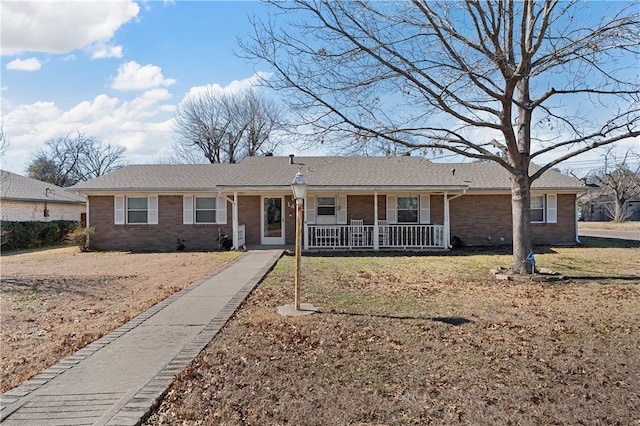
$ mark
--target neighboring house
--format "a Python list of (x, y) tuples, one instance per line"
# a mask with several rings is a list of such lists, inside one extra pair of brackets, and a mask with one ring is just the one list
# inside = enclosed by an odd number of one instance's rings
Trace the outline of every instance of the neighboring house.
[[(603, 194), (599, 188), (590, 188), (590, 192), (586, 198), (581, 198), (581, 213), (580, 218), (585, 221), (611, 221), (614, 208), (614, 202), (610, 196)], [(640, 221), (640, 197), (635, 197), (625, 202), (625, 208), (629, 216), (628, 221)]]
[[(420, 157), (289, 157), (249, 157), (236, 164), (180, 165), (139, 165), (129, 166), (72, 187), (88, 197), (88, 226), (96, 226), (92, 247), (105, 250), (175, 250), (183, 245), (187, 250), (218, 249), (218, 239), (225, 234), (232, 238), (236, 248), (243, 246), (291, 245), (295, 243), (295, 208), (290, 185), (297, 171), (303, 172), (308, 184), (304, 222), (304, 250), (327, 249), (418, 250), (450, 248), (455, 239), (470, 245), (510, 244), (512, 240), (511, 197), (508, 173), (495, 163), (432, 163)], [(534, 244), (574, 244), (577, 240), (577, 195), (585, 190), (577, 179), (549, 170), (533, 184), (531, 201), (532, 239)]]
[(0, 216), (2, 221), (39, 221), (46, 222), (59, 220), (82, 221), (86, 211), (86, 197), (69, 191), (61, 187), (6, 171), (2, 170), (0, 174)]

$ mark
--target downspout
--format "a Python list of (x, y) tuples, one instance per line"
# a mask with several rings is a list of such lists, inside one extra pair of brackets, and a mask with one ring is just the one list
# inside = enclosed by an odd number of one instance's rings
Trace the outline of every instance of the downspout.
[(579, 238), (578, 219), (578, 200), (583, 197), (589, 194), (589, 191), (585, 191), (585, 192), (576, 197), (574, 202), (575, 220), (575, 240), (576, 244), (580, 244), (581, 242)]
[[(87, 194), (86, 198), (85, 209), (85, 229), (90, 227), (89, 221), (90, 220), (89, 215), (89, 197)], [(90, 247), (90, 235), (87, 234), (86, 239), (86, 243), (87, 247)]]
[(450, 241), (450, 208), (449, 204), (451, 200), (461, 197), (466, 194), (467, 189), (465, 188), (462, 193), (449, 197), (445, 191), (444, 196), (444, 209), (445, 221), (444, 219), (445, 225), (445, 248), (449, 249), (453, 248)]
[[(303, 250), (306, 250), (305, 251), (309, 249), (309, 233), (307, 221), (307, 211), (308, 205), (307, 198), (307, 194), (305, 194), (305, 197), (303, 201)], [(291, 159), (294, 156), (290, 156)]]

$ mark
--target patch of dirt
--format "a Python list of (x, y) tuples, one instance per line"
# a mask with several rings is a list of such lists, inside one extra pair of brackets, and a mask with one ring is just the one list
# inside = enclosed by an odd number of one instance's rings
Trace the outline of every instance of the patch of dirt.
[(82, 253), (75, 247), (63, 248), (2, 256), (0, 287), (1, 355), (0, 366), (1, 391), (5, 392), (128, 321), (154, 304), (212, 272), (240, 254), (231, 252), (201, 253), (141, 253), (99, 252)]

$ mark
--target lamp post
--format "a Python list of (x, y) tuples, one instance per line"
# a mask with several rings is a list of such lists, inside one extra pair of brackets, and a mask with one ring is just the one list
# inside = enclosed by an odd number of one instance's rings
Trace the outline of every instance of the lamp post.
[(299, 281), (300, 281), (300, 269), (302, 228), (303, 224), (303, 201), (306, 195), (307, 185), (305, 178), (301, 171), (298, 171), (291, 185), (294, 199), (296, 200), (296, 232), (295, 255), (295, 277), (294, 281), (295, 291), (295, 297), (294, 301), (295, 305), (295, 310), (299, 312), (300, 306)]

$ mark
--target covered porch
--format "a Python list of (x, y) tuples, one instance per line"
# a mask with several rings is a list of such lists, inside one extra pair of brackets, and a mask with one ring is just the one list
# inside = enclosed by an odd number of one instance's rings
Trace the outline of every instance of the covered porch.
[[(409, 191), (397, 188), (378, 191), (348, 188), (312, 188), (303, 199), (302, 249), (306, 251), (331, 250), (446, 250), (450, 248), (449, 201), (463, 195), (464, 191), (449, 191), (426, 189)], [(236, 192), (226, 196), (231, 205), (232, 236), (235, 250), (245, 246), (263, 246), (272, 245), (285, 246), (295, 244), (295, 203), (288, 190), (265, 193)], [(273, 206), (277, 206), (277, 214), (271, 214)]]
[(361, 192), (347, 191), (335, 193), (319, 191), (310, 192), (304, 200), (303, 250), (447, 250), (450, 246), (449, 201), (463, 195), (464, 190), (457, 192), (427, 190), (415, 191), (397, 190), (399, 189)]

